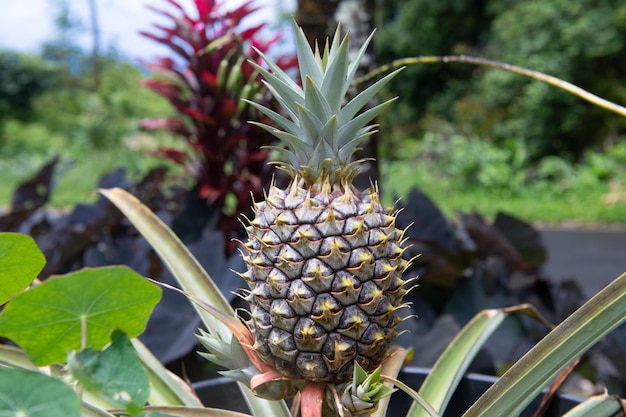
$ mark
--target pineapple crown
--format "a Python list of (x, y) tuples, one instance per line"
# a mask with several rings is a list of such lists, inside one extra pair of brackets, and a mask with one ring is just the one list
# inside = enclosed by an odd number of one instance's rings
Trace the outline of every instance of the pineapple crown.
[(286, 161), (274, 163), (295, 177), (300, 176), (310, 185), (321, 178), (328, 178), (332, 184), (343, 184), (350, 181), (356, 175), (359, 161), (351, 162), (352, 156), (359, 148), (359, 144), (375, 132), (376, 125), (366, 125), (384, 110), (394, 99), (389, 100), (356, 115), (400, 69), (389, 74), (358, 94), (344, 105), (345, 99), (360, 62), (373, 35), (369, 36), (352, 60), (349, 59), (348, 34), (340, 41), (340, 28), (338, 27), (330, 47), (328, 38), (322, 54), (317, 43), (314, 51), (310, 47), (303, 31), (294, 22), (297, 53), (302, 86), (298, 84), (269, 58), (259, 51), (271, 72), (253, 63), (264, 78), (264, 83), (284, 109), (289, 118), (285, 117), (270, 109), (254, 102), (248, 102), (276, 123), (282, 130), (262, 123), (250, 122), (274, 134), (287, 147), (274, 147)]

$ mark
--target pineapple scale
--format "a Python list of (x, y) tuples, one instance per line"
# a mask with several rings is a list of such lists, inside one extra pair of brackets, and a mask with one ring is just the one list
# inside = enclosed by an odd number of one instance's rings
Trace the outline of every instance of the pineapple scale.
[(242, 274), (250, 289), (245, 298), (250, 303), (250, 319), (246, 322), (254, 338), (254, 348), (265, 362), (289, 378), (338, 383), (351, 378), (355, 359), (366, 371), (373, 371), (385, 358), (388, 347), (397, 334), (396, 328), (402, 320), (398, 312), (406, 291), (402, 274), (408, 263), (403, 257), (403, 231), (395, 228), (395, 217), (380, 204), (376, 190), (360, 192), (351, 187), (331, 186), (329, 182), (317, 183), (303, 189), (295, 179), (286, 191), (272, 185), (265, 200), (255, 204), (255, 216), (246, 228), (249, 236), (244, 252), (247, 271)]

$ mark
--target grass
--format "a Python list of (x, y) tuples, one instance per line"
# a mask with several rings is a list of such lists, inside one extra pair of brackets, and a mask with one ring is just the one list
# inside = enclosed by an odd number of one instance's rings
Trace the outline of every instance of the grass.
[(93, 202), (97, 197), (94, 193), (102, 176), (118, 168), (126, 168), (129, 180), (139, 179), (153, 167), (167, 165), (173, 173), (180, 171), (180, 167), (174, 165), (168, 161), (149, 155), (159, 144), (173, 145), (174, 138), (156, 137), (136, 132), (117, 146), (95, 149), (87, 143), (71, 142), (59, 137), (49, 137), (44, 145), (35, 137), (27, 143), (21, 143), (19, 149), (9, 143), (0, 150), (0, 208), (9, 206), (13, 192), (18, 185), (35, 175), (39, 169), (56, 155), (60, 156), (53, 179), (53, 191), (48, 207), (55, 208), (69, 208), (80, 202)]
[[(450, 219), (459, 211), (479, 213), (489, 218), (502, 211), (531, 222), (553, 224), (573, 222), (579, 224), (626, 224), (626, 181), (613, 182), (613, 187), (609, 187), (608, 182), (592, 182), (585, 186), (561, 187), (558, 181), (545, 181), (523, 186), (503, 187), (501, 179), (497, 180), (498, 186), (491, 186), (461, 178), (459, 174), (446, 174), (446, 166), (459, 164), (449, 161), (442, 162), (422, 161), (419, 149), (409, 146), (406, 151), (404, 159), (391, 162), (381, 161), (383, 176), (379, 184), (387, 204), (393, 204), (394, 196), (405, 198), (412, 187), (418, 187), (428, 195)], [(9, 206), (13, 189), (33, 175), (57, 153), (62, 157), (55, 174), (55, 186), (49, 206), (53, 208), (68, 208), (79, 202), (89, 202), (97, 198), (93, 193), (101, 176), (119, 167), (126, 168), (130, 179), (138, 179), (151, 168), (168, 162), (149, 155), (159, 145), (180, 146), (183, 141), (166, 136), (151, 136), (144, 133), (136, 133), (123, 140), (118, 146), (109, 146), (103, 149), (95, 149), (87, 143), (79, 141), (72, 142), (63, 137), (51, 135), (32, 124), (13, 126), (20, 131), (20, 138), (0, 146), (0, 208)], [(484, 150), (478, 150), (476, 159), (485, 159)], [(461, 157), (466, 164), (469, 154), (461, 151)], [(169, 163), (173, 173), (180, 172), (180, 168)], [(497, 165), (489, 163), (489, 168)]]
[(428, 195), (433, 201), (449, 218), (453, 218), (458, 211), (467, 212), (476, 212), (488, 218), (493, 218), (499, 210), (531, 222), (557, 225), (565, 223), (584, 224), (626, 224), (626, 184), (622, 182), (611, 188), (606, 184), (599, 184), (585, 189), (560, 187), (557, 183), (545, 183), (529, 186), (514, 192), (501, 188), (467, 184), (461, 184), (457, 181), (436, 176), (424, 166), (406, 161), (383, 164), (384, 177), (381, 183), (381, 189), (386, 191), (385, 202), (391, 205), (395, 196), (405, 199), (411, 188), (417, 187)]

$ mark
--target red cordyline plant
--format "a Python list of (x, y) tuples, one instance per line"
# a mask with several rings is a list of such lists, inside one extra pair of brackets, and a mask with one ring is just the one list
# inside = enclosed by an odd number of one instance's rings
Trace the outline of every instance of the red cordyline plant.
[[(184, 8), (179, 0), (165, 0), (176, 10), (172, 12), (151, 6), (147, 7), (171, 20), (169, 25), (153, 24), (155, 32), (139, 32), (145, 36), (169, 47), (175, 54), (176, 58), (162, 57), (145, 64), (160, 76), (144, 81), (145, 85), (168, 99), (179, 114), (175, 117), (145, 120), (141, 124), (148, 129), (163, 129), (183, 137), (189, 147), (186, 151), (170, 148), (160, 148), (158, 154), (184, 166), (187, 172), (195, 178), (194, 192), (209, 205), (219, 208), (218, 226), (227, 236), (227, 252), (231, 252), (234, 247), (229, 238), (238, 236), (240, 214), (248, 211), (251, 205), (251, 197), (263, 197), (263, 187), (270, 183), (272, 172), (267, 165), (268, 149), (264, 147), (274, 141), (268, 133), (248, 124), (247, 120), (257, 120), (263, 116), (240, 99), (247, 98), (271, 107), (270, 97), (264, 94), (256, 69), (247, 61), (262, 62), (258, 52), (266, 53), (279, 38), (279, 34), (264, 42), (258, 38), (264, 24), (242, 29), (242, 20), (259, 9), (249, 1), (230, 11), (223, 11), (223, 4), (210, 0), (195, 0), (193, 12)], [(283, 55), (278, 60), (278, 65), (285, 69), (296, 65), (295, 55)]]

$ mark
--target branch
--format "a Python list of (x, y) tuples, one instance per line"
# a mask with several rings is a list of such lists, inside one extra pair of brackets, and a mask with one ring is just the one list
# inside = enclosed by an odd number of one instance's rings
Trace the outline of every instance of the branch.
[(360, 78), (354, 80), (353, 84), (359, 84), (384, 73), (402, 66), (416, 64), (450, 63), (454, 62), (501, 69), (541, 81), (566, 91), (597, 106), (616, 113), (622, 116), (626, 117), (626, 107), (619, 105), (595, 95), (573, 84), (550, 75), (537, 71), (502, 62), (484, 58), (461, 55), (453, 55), (451, 56), (426, 56), (412, 57), (395, 60), (389, 64), (382, 66)]

